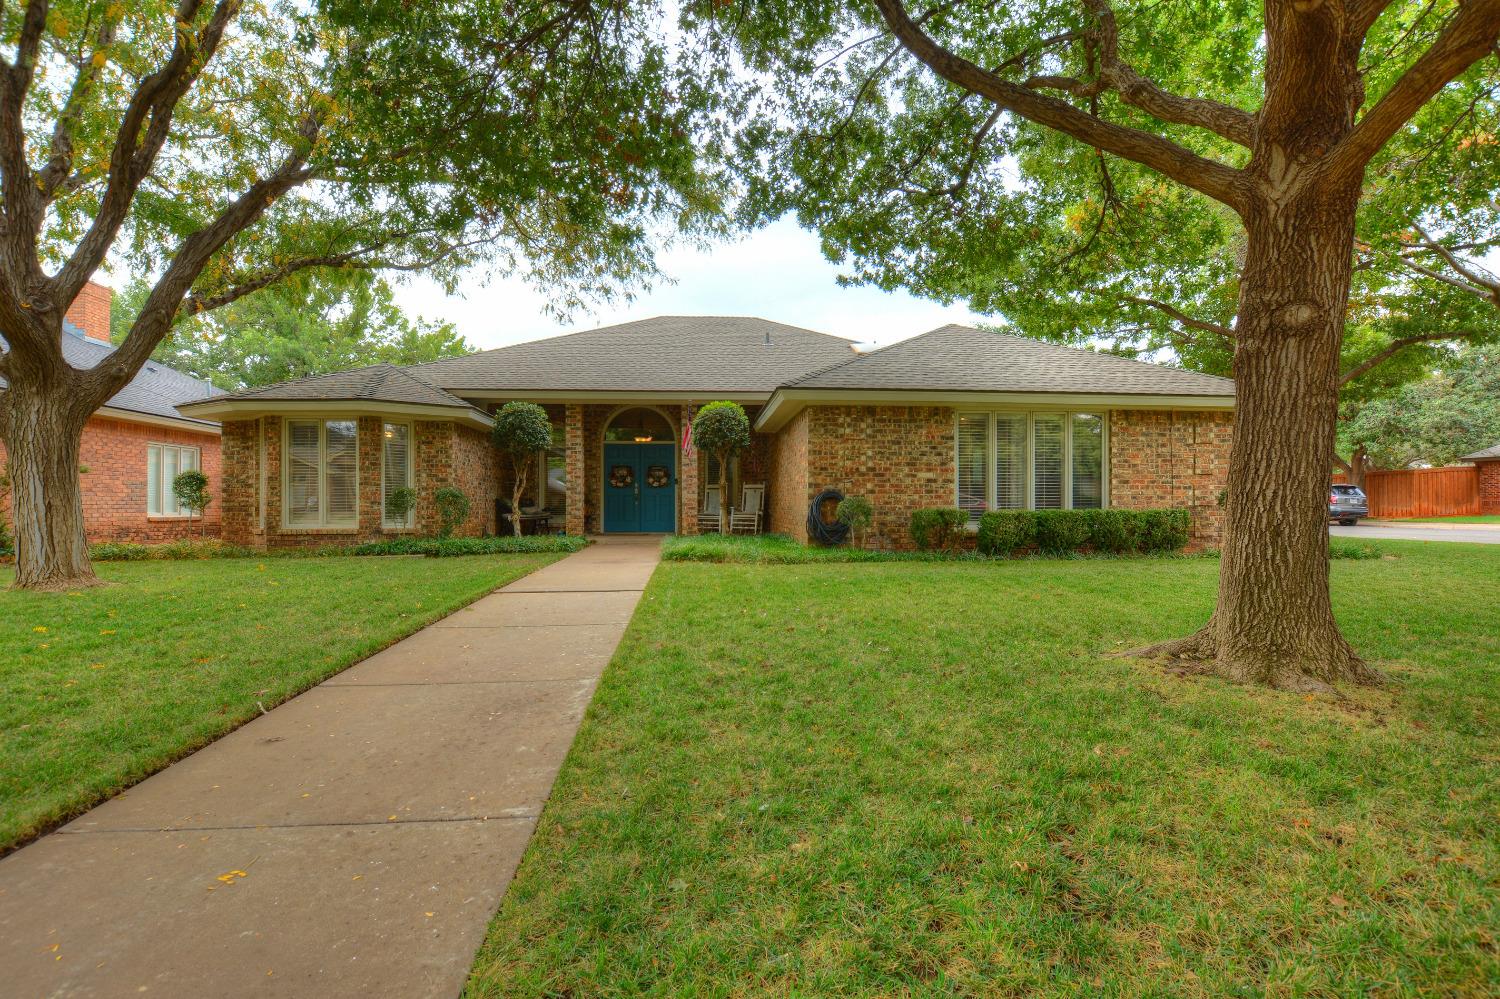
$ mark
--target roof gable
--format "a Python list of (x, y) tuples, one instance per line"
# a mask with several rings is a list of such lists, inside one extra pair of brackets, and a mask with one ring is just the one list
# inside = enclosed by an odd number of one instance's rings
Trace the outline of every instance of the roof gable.
[(428, 382), (413, 376), (410, 371), (385, 363), (343, 371), (309, 376), (294, 380), (215, 396), (213, 402), (246, 401), (285, 402), (358, 401), (388, 402), (462, 409), (470, 409), (469, 404)]

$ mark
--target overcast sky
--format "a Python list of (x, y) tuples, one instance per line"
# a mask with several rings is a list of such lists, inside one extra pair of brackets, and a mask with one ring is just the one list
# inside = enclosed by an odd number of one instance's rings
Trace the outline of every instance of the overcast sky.
[(662, 284), (630, 301), (576, 315), (568, 323), (559, 323), (543, 311), (544, 296), (519, 280), (472, 278), (451, 296), (434, 283), (420, 279), (394, 283), (397, 298), (408, 314), (451, 321), (474, 346), (485, 349), (659, 315), (751, 315), (883, 346), (948, 323), (976, 320), (962, 305), (950, 307), (868, 287), (844, 288), (835, 283), (840, 269), (823, 258), (816, 239), (788, 218), (741, 240), (702, 250), (682, 248), (668, 250), (660, 259), (662, 268), (676, 283)]

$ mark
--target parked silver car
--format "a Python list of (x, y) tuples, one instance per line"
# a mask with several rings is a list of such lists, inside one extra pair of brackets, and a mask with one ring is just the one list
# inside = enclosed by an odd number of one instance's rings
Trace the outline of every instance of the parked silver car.
[(1345, 484), (1335, 484), (1330, 487), (1329, 500), (1329, 518), (1345, 526), (1351, 526), (1357, 523), (1358, 519), (1369, 515), (1368, 501), (1365, 493), (1357, 486)]

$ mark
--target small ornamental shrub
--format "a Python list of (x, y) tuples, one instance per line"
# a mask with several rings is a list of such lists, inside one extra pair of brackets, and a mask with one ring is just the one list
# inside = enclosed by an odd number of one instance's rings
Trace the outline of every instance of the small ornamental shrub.
[(910, 523), (910, 535), (919, 550), (950, 550), (957, 549), (965, 527), (968, 522), (968, 512), (957, 508), (929, 508), (913, 511)]
[(1085, 511), (1089, 529), (1089, 545), (1098, 553), (1120, 554), (1134, 552), (1138, 548), (1140, 529), (1139, 511), (1101, 509)]
[(987, 512), (981, 516), (978, 529), (977, 548), (982, 554), (1000, 557), (1008, 556), (1034, 542), (1036, 526), (1033, 511), (1007, 509)]
[(1162, 553), (1180, 551), (1186, 546), (1190, 536), (1191, 518), (1189, 511), (1185, 509), (1139, 511), (1140, 519), (1139, 550), (1148, 553)]
[(751, 429), (748, 417), (742, 406), (732, 401), (715, 401), (706, 404), (696, 412), (691, 427), (691, 434), (696, 447), (715, 456), (719, 461), (720, 513), (720, 534), (728, 534), (731, 503), (729, 496), (729, 471), (732, 458), (751, 446)]
[(1093, 511), (1071, 510), (1034, 510), (1035, 536), (1036, 544), (1041, 551), (1050, 555), (1062, 555), (1077, 551), (1089, 542), (1090, 522), (1087, 515)]
[(196, 517), (200, 518), (200, 535), (207, 529), (202, 520), (203, 513), (211, 502), (212, 496), (209, 490), (209, 480), (201, 470), (187, 470), (178, 474), (173, 480), (172, 489), (175, 497), (179, 503)]
[(445, 539), (451, 537), (456, 528), (467, 519), (470, 509), (470, 504), (466, 495), (459, 489), (449, 486), (436, 491), (434, 498), (439, 517), (439, 527), (438, 538)]
[(408, 517), (416, 505), (418, 498), (417, 492), (412, 487), (401, 487), (391, 492), (386, 501), (385, 514), (388, 521), (402, 524), (406, 523)]
[(849, 496), (837, 503), (836, 516), (839, 521), (849, 527), (855, 547), (863, 548), (865, 537), (873, 521), (873, 506), (867, 498), (860, 496)]
[[(522, 523), (520, 516), (522, 495), (531, 478), (531, 471), (537, 455), (549, 447), (552, 439), (552, 428), (545, 410), (533, 402), (508, 402), (495, 415), (491, 438), (495, 447), (510, 458), (512, 470), (511, 520), (513, 536), (521, 537)], [(538, 497), (539, 505), (544, 498)]]

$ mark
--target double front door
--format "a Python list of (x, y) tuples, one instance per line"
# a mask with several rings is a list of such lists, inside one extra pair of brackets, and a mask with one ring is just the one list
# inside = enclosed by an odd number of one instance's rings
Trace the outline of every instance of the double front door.
[(636, 443), (632, 442), (608, 442), (604, 444), (603, 461), (604, 532), (672, 533), (675, 529), (676, 461), (676, 445), (671, 442)]

